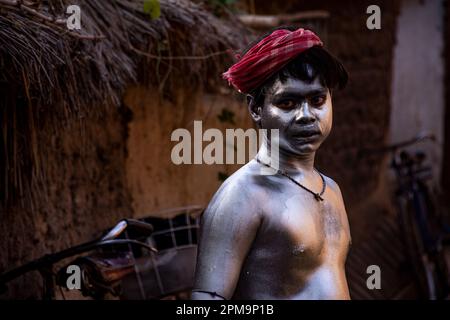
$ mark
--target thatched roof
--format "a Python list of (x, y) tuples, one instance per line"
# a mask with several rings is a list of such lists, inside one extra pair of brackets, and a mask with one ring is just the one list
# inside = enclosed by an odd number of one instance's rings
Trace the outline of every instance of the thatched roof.
[[(170, 93), (182, 86), (193, 89), (197, 87), (212, 88), (211, 84), (224, 83), (220, 76), (232, 59), (229, 49), (242, 48), (246, 42), (246, 29), (231, 15), (219, 18), (201, 6), (188, 0), (159, 0), (161, 11), (160, 18), (152, 19), (143, 10), (143, 0), (0, 0), (0, 121), (2, 126), (0, 146), (0, 204), (27, 184), (25, 176), (39, 172), (38, 149), (36, 145), (36, 130), (42, 120), (57, 132), (57, 127), (65, 124), (62, 120), (88, 112), (103, 112), (120, 105), (123, 93), (127, 85), (138, 82), (156, 88), (163, 94)], [(81, 30), (69, 31), (66, 26), (66, 7), (77, 3), (81, 8)], [(19, 102), (30, 109), (17, 108)]]
[[(242, 29), (234, 22), (226, 22), (209, 13), (200, 6), (187, 0), (160, 0), (161, 16), (153, 20), (143, 12), (143, 0), (87, 1), (59, 0), (37, 1), (21, 8), (18, 0), (0, 0), (0, 66), (2, 70), (0, 81), (17, 82), (28, 85), (31, 94), (36, 93), (35, 98), (47, 104), (58, 103), (61, 107), (65, 105), (75, 110), (84, 105), (91, 106), (93, 101), (105, 101), (111, 99), (114, 104), (119, 103), (125, 85), (133, 81), (140, 80), (154, 84), (161, 88), (173, 85), (172, 79), (181, 79), (186, 85), (203, 84), (208, 80), (217, 79), (229, 57), (225, 51), (230, 48), (238, 48), (243, 45)], [(82, 29), (78, 31), (68, 31), (65, 24), (65, 11), (67, 6), (77, 3), (81, 6)], [(138, 69), (143, 71), (138, 75)]]

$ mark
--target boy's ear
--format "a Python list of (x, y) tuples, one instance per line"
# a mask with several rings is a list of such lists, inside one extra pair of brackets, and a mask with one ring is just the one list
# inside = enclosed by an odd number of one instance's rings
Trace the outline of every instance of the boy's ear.
[(255, 102), (255, 98), (250, 95), (247, 95), (247, 99), (248, 107), (250, 114), (254, 121), (259, 125), (260, 123), (261, 117), (262, 107), (257, 105)]

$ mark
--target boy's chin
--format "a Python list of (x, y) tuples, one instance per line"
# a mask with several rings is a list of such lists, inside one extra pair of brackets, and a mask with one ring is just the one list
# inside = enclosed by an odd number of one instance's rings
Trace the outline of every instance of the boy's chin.
[(309, 155), (312, 153), (316, 152), (319, 146), (320, 145), (309, 143), (305, 143), (307, 144), (296, 145), (292, 146), (292, 150), (293, 150), (295, 154), (303, 156)]

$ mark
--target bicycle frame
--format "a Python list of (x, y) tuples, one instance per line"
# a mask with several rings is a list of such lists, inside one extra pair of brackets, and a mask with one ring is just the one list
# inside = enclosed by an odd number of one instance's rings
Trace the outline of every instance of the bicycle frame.
[(6, 284), (16, 278), (26, 273), (33, 271), (39, 271), (44, 281), (44, 291), (43, 298), (46, 300), (53, 299), (55, 294), (54, 290), (55, 284), (54, 276), (55, 274), (53, 268), (55, 264), (67, 258), (101, 248), (118, 245), (135, 245), (146, 249), (152, 252), (157, 252), (157, 250), (145, 243), (136, 240), (128, 239), (114, 239), (125, 231), (128, 226), (140, 228), (148, 232), (153, 231), (153, 227), (147, 223), (131, 219), (123, 219), (105, 235), (100, 239), (88, 242), (51, 254), (46, 255), (21, 266), (6, 272), (0, 275), (0, 292), (6, 291)]
[[(410, 259), (413, 263), (413, 267), (418, 275), (425, 275), (418, 278), (419, 287), (425, 292), (428, 298), (433, 300), (437, 298), (437, 290), (433, 273), (433, 268), (432, 263), (429, 258), (429, 253), (435, 245), (435, 241), (432, 236), (428, 223), (429, 217), (429, 202), (426, 198), (426, 187), (417, 175), (413, 167), (413, 163), (405, 163), (404, 159), (399, 161), (396, 154), (394, 154), (392, 166), (396, 173), (398, 188), (396, 193), (397, 203), (399, 210), (399, 219), (403, 231), (405, 243), (408, 253)], [(402, 157), (405, 158), (404, 152)]]
[(410, 261), (417, 276), (419, 288), (428, 299), (437, 299), (449, 292), (449, 285), (444, 264), (440, 256), (442, 245), (442, 227), (432, 229), (439, 225), (435, 212), (434, 202), (426, 182), (432, 177), (431, 168), (424, 165), (426, 154), (418, 152), (413, 156), (405, 150), (409, 146), (428, 140), (435, 141), (435, 137), (431, 135), (420, 135), (412, 139), (375, 149), (360, 149), (360, 155), (380, 153), (389, 153), (391, 157), (391, 167), (394, 171), (397, 184), (395, 196), (398, 208), (398, 219), (403, 235), (403, 239)]

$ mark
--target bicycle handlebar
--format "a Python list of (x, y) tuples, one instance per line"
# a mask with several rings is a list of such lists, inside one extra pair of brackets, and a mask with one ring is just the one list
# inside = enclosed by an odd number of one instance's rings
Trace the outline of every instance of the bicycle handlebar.
[(144, 231), (148, 232), (148, 236), (152, 233), (154, 229), (152, 225), (148, 223), (144, 222), (134, 219), (123, 219), (104, 236), (100, 239), (103, 240), (109, 240), (117, 238), (128, 226), (131, 226)]
[(362, 148), (360, 151), (364, 153), (388, 153), (395, 152), (400, 149), (408, 146), (413, 145), (422, 141), (428, 140), (432, 141), (436, 141), (436, 138), (434, 134), (426, 133), (428, 134), (420, 134), (415, 137), (411, 139), (392, 144), (384, 146), (377, 148)]
[(37, 259), (4, 273), (0, 275), (0, 288), (4, 287), (6, 283), (28, 272), (42, 269), (48, 266), (50, 266), (66, 258), (102, 247), (111, 245), (132, 244), (143, 247), (153, 252), (158, 252), (156, 249), (140, 241), (129, 239), (113, 239), (118, 236), (130, 225), (139, 229), (149, 231), (153, 231), (153, 225), (133, 219), (123, 219), (104, 236), (100, 240), (96, 240), (77, 245), (52, 254), (47, 254)]

